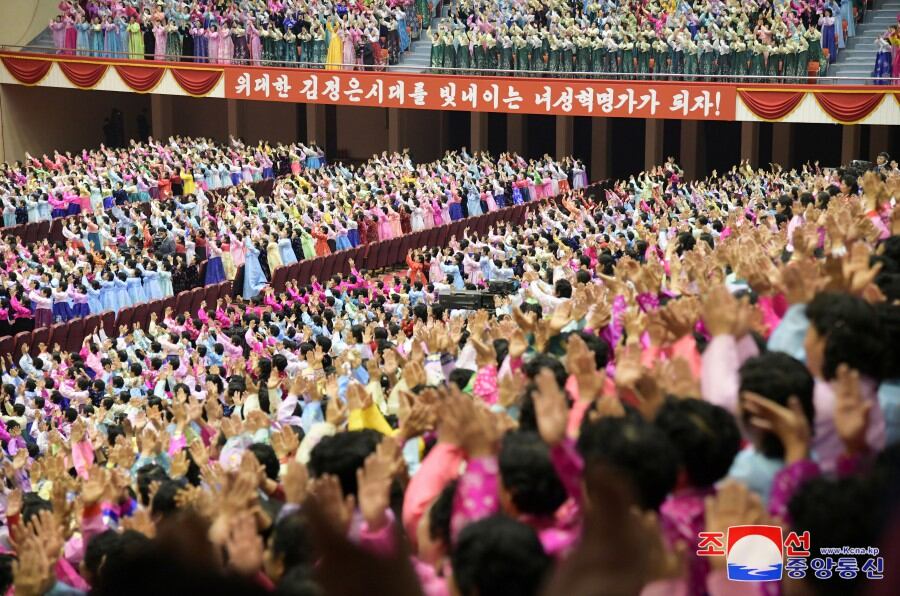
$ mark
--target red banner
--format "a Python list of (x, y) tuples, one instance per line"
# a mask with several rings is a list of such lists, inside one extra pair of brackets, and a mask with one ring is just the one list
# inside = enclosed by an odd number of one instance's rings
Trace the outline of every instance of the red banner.
[(739, 94), (743, 102), (756, 116), (765, 120), (774, 121), (780, 120), (792, 113), (806, 96), (804, 92), (753, 90), (740, 90)]
[(182, 89), (189, 94), (193, 96), (205, 96), (212, 90), (219, 81), (222, 75), (222, 70), (209, 70), (178, 68), (170, 68), (170, 72)]
[(225, 68), (225, 97), (231, 99), (248, 99), (270, 101), (395, 108), (561, 115), (672, 119), (735, 120), (735, 87), (726, 85), (669, 82), (651, 83), (646, 82), (594, 81), (574, 79), (542, 79), (448, 76), (370, 72), (261, 68)]
[(104, 64), (61, 61), (57, 63), (68, 80), (77, 87), (85, 89), (89, 89), (95, 86), (100, 80), (106, 72), (108, 65)]
[(53, 62), (39, 59), (25, 58), (19, 58), (3, 56), (0, 60), (12, 76), (20, 82), (26, 85), (35, 85), (42, 81), (49, 71)]
[(830, 93), (824, 92), (815, 94), (818, 103), (827, 114), (839, 122), (846, 124), (853, 124), (865, 118), (880, 105), (886, 94), (864, 94)]
[(165, 73), (165, 68), (161, 66), (140, 66), (119, 64), (114, 67), (122, 79), (132, 90), (142, 93), (150, 92), (156, 87)]

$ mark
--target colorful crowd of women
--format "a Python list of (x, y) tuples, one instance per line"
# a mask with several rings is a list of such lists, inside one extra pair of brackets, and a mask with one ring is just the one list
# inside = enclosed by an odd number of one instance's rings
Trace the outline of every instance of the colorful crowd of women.
[(378, 0), (369, 3), (322, 0), (287, 0), (258, 3), (247, 0), (225, 4), (208, 0), (151, 2), (147, 0), (78, 2), (66, 0), (60, 4), (61, 13), (50, 24), (57, 53), (98, 57), (218, 63), (280, 64), (332, 68), (352, 68), (358, 65), (394, 64), (423, 28), (429, 26), (434, 7), (430, 0)]
[[(658, 79), (743, 81), (779, 77), (805, 83), (807, 76), (826, 72), (828, 63), (833, 63), (847, 36), (855, 35), (854, 18), (842, 17), (851, 0), (842, 3), (798, 1), (772, 4), (753, 1), (723, 4), (709, 0), (598, 2), (571, 3), (563, 0), (536, 3), (518, 0), (502, 4), (483, 0), (460, 0), (450, 17), (430, 32), (432, 44), (431, 67), (438, 71), (475, 73), (499, 69), (527, 76), (545, 76), (549, 73), (578, 73), (573, 76), (604, 74), (606, 78), (638, 78), (652, 75)], [(842, 19), (849, 24), (845, 32)]]

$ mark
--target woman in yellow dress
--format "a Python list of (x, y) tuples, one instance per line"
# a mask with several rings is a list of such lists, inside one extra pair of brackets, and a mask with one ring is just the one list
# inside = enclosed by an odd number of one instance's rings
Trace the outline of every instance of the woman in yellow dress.
[(338, 70), (342, 68), (343, 56), (343, 47), (341, 39), (338, 33), (339, 29), (339, 24), (333, 21), (328, 21), (327, 26), (330, 38), (327, 51), (325, 69), (328, 70)]
[(179, 175), (182, 180), (183, 186), (183, 195), (188, 196), (194, 194), (196, 191), (196, 185), (193, 176), (192, 171), (186, 168), (182, 167)]
[(145, 51), (144, 48), (143, 33), (140, 25), (137, 21), (136, 17), (132, 16), (129, 23), (126, 28), (128, 35), (128, 44), (129, 58), (134, 59), (143, 59)]

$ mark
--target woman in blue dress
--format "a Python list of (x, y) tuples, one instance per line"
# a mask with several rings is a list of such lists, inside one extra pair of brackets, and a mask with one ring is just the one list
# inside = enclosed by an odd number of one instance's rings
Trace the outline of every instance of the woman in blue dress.
[(161, 268), (158, 270), (160, 287), (164, 298), (175, 295), (172, 282), (172, 272)]
[(465, 286), (459, 266), (456, 260), (451, 256), (446, 257), (441, 265), (441, 269), (452, 286), (457, 290), (463, 290)]
[(84, 285), (86, 296), (87, 294), (87, 303), (89, 308), (90, 314), (99, 314), (105, 311), (101, 301), (101, 286), (99, 282), (95, 282), (91, 284)]
[(285, 229), (281, 230), (281, 235), (278, 241), (278, 247), (283, 266), (288, 266), (298, 262), (292, 246), (291, 239)]
[(159, 274), (150, 262), (145, 262), (142, 272), (144, 293), (148, 300), (149, 301), (159, 300), (163, 298), (163, 293), (160, 285)]
[(100, 299), (102, 311), (113, 311), (118, 312), (118, 308), (117, 295), (115, 291), (112, 273), (107, 272), (99, 282), (100, 288)]
[(359, 235), (358, 224), (356, 220), (352, 218), (350, 218), (347, 223), (347, 230), (348, 238), (350, 242), (352, 247), (358, 247), (360, 243), (360, 239)]
[(267, 285), (267, 280), (259, 261), (260, 251), (253, 243), (250, 238), (246, 238), (244, 242), (246, 253), (244, 268), (244, 274), (243, 295), (244, 299), (251, 299), (258, 295), (262, 289)]
[(404, 52), (408, 50), (410, 45), (410, 38), (407, 26), (405, 14), (397, 19), (397, 29), (399, 34), (400, 44), (400, 53)]
[(89, 36), (90, 44), (91, 56), (98, 57), (102, 57), (104, 54), (105, 39), (103, 27), (99, 17), (94, 17), (90, 26)]
[(838, 0), (840, 3), (840, 9), (842, 20), (847, 23), (846, 39), (845, 42), (856, 35), (855, 28), (855, 18), (853, 12), (853, 4), (852, 0)]
[(467, 204), (468, 216), (470, 217), (482, 215), (481, 198), (480, 194), (474, 185), (469, 184), (467, 187)]
[(75, 26), (77, 31), (76, 46), (78, 56), (91, 56), (91, 46), (90, 35), (91, 25), (89, 22), (85, 21), (83, 16), (79, 15)]
[(117, 312), (122, 309), (132, 306), (131, 300), (128, 291), (127, 275), (123, 272), (119, 272), (113, 281), (117, 305)]
[(127, 289), (131, 305), (134, 305), (147, 302), (147, 298), (142, 285), (142, 279), (138, 270), (134, 268), (134, 264), (132, 263), (126, 277)]

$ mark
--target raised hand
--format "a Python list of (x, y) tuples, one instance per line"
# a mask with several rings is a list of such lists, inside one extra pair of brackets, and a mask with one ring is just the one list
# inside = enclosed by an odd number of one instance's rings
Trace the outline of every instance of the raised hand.
[(751, 414), (750, 424), (760, 429), (774, 433), (781, 441), (785, 451), (785, 463), (793, 463), (808, 457), (811, 438), (811, 431), (810, 426), (798, 398), (792, 395), (788, 400), (787, 408), (752, 392), (742, 392), (743, 408)]
[(225, 546), (228, 556), (228, 565), (237, 572), (246, 575), (251, 575), (259, 571), (262, 567), (264, 555), (264, 548), (262, 539), (257, 531), (255, 518), (251, 512), (245, 512), (232, 520)]
[(538, 390), (532, 393), (536, 414), (538, 430), (545, 443), (552, 447), (562, 442), (565, 438), (569, 414), (569, 408), (565, 394), (559, 387), (554, 374), (549, 369), (543, 368), (534, 379)]

